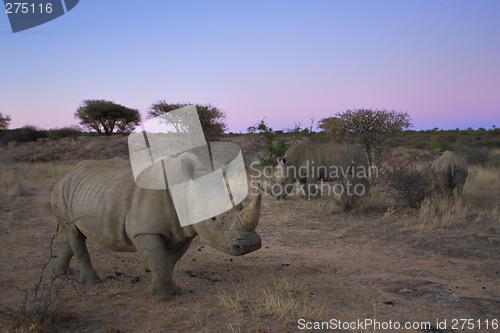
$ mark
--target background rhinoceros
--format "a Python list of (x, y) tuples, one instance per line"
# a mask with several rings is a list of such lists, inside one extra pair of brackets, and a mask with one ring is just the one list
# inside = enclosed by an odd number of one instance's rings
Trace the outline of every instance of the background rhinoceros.
[[(118, 159), (102, 161), (85, 161), (80, 163), (54, 187), (51, 199), (52, 208), (57, 221), (66, 235), (66, 240), (61, 242), (59, 256), (54, 272), (58, 275), (66, 274), (71, 258), (75, 255), (81, 271), (80, 278), (82, 282), (99, 282), (100, 278), (93, 269), (86, 245), (86, 238), (101, 247), (115, 251), (131, 252), (138, 251), (151, 270), (152, 276), (150, 291), (161, 299), (166, 299), (180, 291), (173, 281), (172, 274), (175, 265), (189, 247), (193, 238), (199, 235), (204, 242), (221, 251), (233, 255), (243, 255), (261, 248), (261, 238), (255, 231), (260, 215), (261, 194), (257, 195), (243, 210), (240, 205), (216, 217), (181, 228), (170, 194), (165, 190), (152, 190), (138, 187), (134, 181), (130, 162)], [(195, 172), (196, 164), (183, 169), (185, 173)], [(191, 159), (186, 159), (183, 163), (190, 163)], [(192, 179), (192, 175), (185, 176)]]
[(282, 159), (278, 159), (277, 174), (277, 178), (273, 193), (279, 198), (283, 198), (287, 196), (293, 187), (294, 182), (298, 180), (303, 186), (303, 191), (305, 198), (309, 198), (310, 192), (316, 184), (318, 180), (331, 181), (337, 181), (349, 179), (352, 185), (358, 183), (364, 186), (365, 193), (369, 191), (369, 169), (368, 160), (366, 154), (353, 145), (332, 142), (328, 143), (322, 143), (307, 141), (303, 141), (289, 148)]
[(455, 188), (457, 189), (457, 195), (461, 196), (463, 192), (463, 188), (468, 174), (468, 166), (465, 158), (456, 154), (455, 152), (450, 151), (446, 151), (432, 163), (431, 168), (433, 172), (436, 190), (445, 195), (446, 196), (452, 196)]

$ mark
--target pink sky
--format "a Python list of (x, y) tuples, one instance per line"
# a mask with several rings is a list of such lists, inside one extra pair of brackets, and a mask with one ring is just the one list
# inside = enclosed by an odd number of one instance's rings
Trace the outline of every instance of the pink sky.
[[(69, 13), (40, 27), (15, 34), (11, 34), (6, 15), (0, 15), (2, 78), (0, 82), (0, 112), (12, 116), (11, 129), (29, 124), (48, 129), (77, 124), (73, 114), (84, 99), (106, 99), (140, 110), (143, 115), (155, 101), (210, 103), (225, 110), (230, 131), (242, 132), (263, 118), (275, 129), (293, 128), (296, 123), (309, 128), (311, 118), (318, 120), (352, 108), (387, 109), (410, 113), (415, 129), (485, 127), (500, 126), (500, 1), (376, 1), (341, 2), (316, 0), (308, 2), (291, 1), (215, 2), (210, 5), (196, 1), (190, 4), (163, 2), (138, 10), (134, 3), (82, 2)], [(167, 21), (165, 13), (172, 13)]]

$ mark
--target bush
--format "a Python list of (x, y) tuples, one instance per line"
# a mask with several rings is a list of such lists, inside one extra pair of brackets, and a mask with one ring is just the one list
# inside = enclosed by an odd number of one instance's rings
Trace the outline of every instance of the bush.
[(414, 149), (415, 148), (418, 149), (422, 149), (424, 150), (429, 149), (429, 144), (426, 142), (419, 141), (413, 144)]
[(46, 136), (51, 139), (58, 140), (62, 138), (70, 137), (75, 138), (82, 134), (81, 130), (77, 126), (74, 126), (70, 127), (65, 127), (61, 128), (53, 129), (46, 131)]
[(264, 118), (257, 124), (249, 127), (248, 130), (249, 133), (253, 133), (257, 132), (261, 135), (265, 142), (267, 154), (267, 156), (261, 159), (264, 166), (269, 165), (277, 165), (277, 159), (283, 157), (290, 146), (283, 140), (277, 138), (277, 135), (283, 133), (283, 131), (275, 131), (267, 125)]
[(432, 148), (435, 149), (443, 151), (451, 150), (455, 150), (454, 149), (457, 139), (456, 135), (452, 133), (448, 132), (445, 134), (441, 134), (436, 138), (433, 140), (432, 144)]
[(490, 159), (490, 151), (486, 148), (482, 147), (480, 148), (464, 147), (459, 151), (462, 153), (466, 156), (467, 162), (470, 164), (475, 164), (484, 165), (488, 163)]
[(405, 161), (398, 160), (400, 161), (392, 161), (389, 163), (389, 167), (386, 173), (387, 180), (387, 184), (390, 188), (390, 190), (400, 197), (412, 208), (419, 208), (426, 197), (427, 194), (431, 192), (433, 179), (431, 170), (429, 166), (423, 166), (419, 167), (415, 162), (407, 160)]
[(20, 143), (25, 142), (36, 141), (40, 138), (46, 137), (45, 131), (34, 126), (29, 126), (30, 125), (17, 129), (0, 131), (0, 140), (5, 146), (8, 142), (15, 141)]

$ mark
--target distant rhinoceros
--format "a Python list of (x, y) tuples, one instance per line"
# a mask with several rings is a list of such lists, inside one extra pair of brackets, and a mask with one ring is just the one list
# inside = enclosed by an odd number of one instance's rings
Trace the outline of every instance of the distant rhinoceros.
[(346, 194), (353, 193), (355, 185), (363, 187), (355, 191), (365, 194), (369, 191), (369, 166), (366, 154), (356, 147), (350, 144), (332, 143), (319, 143), (308, 141), (303, 141), (289, 148), (284, 157), (278, 160), (276, 185), (273, 188), (273, 194), (279, 198), (284, 198), (289, 194), (294, 184), (297, 179), (302, 185), (303, 193), (306, 199), (310, 197), (311, 191), (317, 191), (316, 184), (318, 180), (329, 181), (346, 181), (340, 189), (345, 192), (339, 193), (339, 188), (336, 188), (333, 194)]
[(463, 192), (463, 188), (468, 174), (468, 166), (465, 158), (451, 151), (447, 151), (432, 163), (431, 168), (433, 172), (436, 190), (447, 196), (452, 196), (454, 188), (457, 188), (457, 195), (461, 196)]
[[(138, 251), (151, 271), (152, 277), (150, 291), (159, 298), (163, 300), (181, 292), (172, 279), (172, 274), (175, 264), (184, 254), (197, 234), (204, 242), (221, 251), (235, 256), (243, 255), (261, 248), (261, 238), (255, 231), (260, 215), (261, 194), (255, 196), (245, 208), (239, 205), (222, 214), (201, 222), (181, 227), (170, 194), (165, 190), (154, 190), (138, 187), (134, 180), (130, 162), (118, 159), (102, 161), (84, 161), (80, 163), (54, 187), (51, 199), (52, 208), (57, 221), (66, 235), (66, 240), (61, 242), (58, 261), (54, 269), (55, 275), (62, 275), (67, 273), (71, 258), (75, 255), (81, 271), (80, 281), (92, 283), (99, 282), (100, 278), (93, 269), (86, 245), (87, 238), (100, 247), (114, 251), (129, 252)], [(187, 173), (195, 172), (196, 166), (188, 159), (184, 163), (192, 164), (182, 169)]]

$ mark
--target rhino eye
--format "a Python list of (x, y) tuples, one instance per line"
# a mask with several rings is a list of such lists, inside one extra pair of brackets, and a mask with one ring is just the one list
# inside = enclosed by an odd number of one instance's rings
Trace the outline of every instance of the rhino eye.
[(214, 221), (216, 220), (216, 217), (213, 217), (211, 218), (213, 222)]

